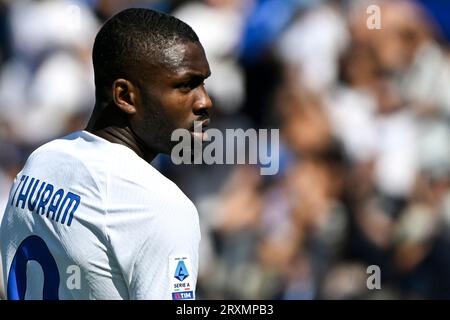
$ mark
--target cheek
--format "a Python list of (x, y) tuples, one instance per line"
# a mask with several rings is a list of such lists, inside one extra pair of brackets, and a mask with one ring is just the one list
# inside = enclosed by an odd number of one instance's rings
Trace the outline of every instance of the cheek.
[(162, 136), (170, 135), (172, 131), (179, 128), (184, 128), (189, 129), (194, 118), (192, 110), (192, 106), (195, 100), (195, 94), (183, 93), (178, 90), (165, 88), (160, 90), (154, 90), (143, 97), (142, 101), (146, 120), (144, 120), (148, 125), (158, 129)]
[(183, 122), (189, 121), (192, 115), (192, 106), (194, 99), (194, 95), (190, 94), (185, 94), (178, 92), (173, 92), (173, 93), (165, 97), (164, 108), (165, 112), (169, 117), (169, 118), (174, 120), (177, 124), (182, 126)]

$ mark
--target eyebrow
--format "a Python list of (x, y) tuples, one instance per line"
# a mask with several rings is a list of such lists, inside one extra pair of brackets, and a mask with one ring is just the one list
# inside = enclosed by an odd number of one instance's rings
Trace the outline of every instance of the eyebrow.
[(210, 77), (211, 73), (210, 69), (206, 74), (202, 72), (192, 71), (188, 71), (184, 73), (179, 75), (180, 78), (197, 78), (199, 77), (205, 79), (209, 77)]

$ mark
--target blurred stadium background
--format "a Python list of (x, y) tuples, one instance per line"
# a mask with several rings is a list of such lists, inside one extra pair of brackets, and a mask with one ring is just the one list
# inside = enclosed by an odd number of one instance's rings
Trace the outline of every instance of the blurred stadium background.
[[(197, 294), (199, 299), (413, 299), (450, 298), (450, 61), (449, 53), (450, 27), (450, 3), (443, 1), (278, 0), (130, 1), (107, 0), (53, 1), (0, 0), (0, 217), (3, 213), (12, 180), (30, 153), (44, 142), (84, 127), (94, 104), (94, 88), (90, 52), (96, 32), (106, 19), (123, 8), (135, 6), (152, 8), (171, 13), (189, 23), (198, 34), (207, 52), (213, 74), (206, 84), (214, 101), (213, 128), (279, 128), (282, 142), (280, 172), (274, 176), (261, 176), (255, 166), (173, 166), (167, 157), (158, 157), (153, 164), (176, 182), (198, 207), (202, 229), (201, 260)], [(368, 265), (378, 265), (381, 271), (381, 290), (369, 290), (366, 285)], [(368, 5), (378, 5), (381, 9), (381, 29), (368, 29)]]

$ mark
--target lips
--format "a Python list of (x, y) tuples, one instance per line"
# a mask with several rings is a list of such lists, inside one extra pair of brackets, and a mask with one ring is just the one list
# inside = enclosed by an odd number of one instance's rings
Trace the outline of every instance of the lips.
[(193, 128), (191, 131), (193, 136), (198, 139), (202, 141), (205, 141), (208, 137), (207, 133), (204, 131), (206, 130), (208, 126), (210, 121), (209, 119), (206, 119), (202, 121), (195, 121), (193, 127)]

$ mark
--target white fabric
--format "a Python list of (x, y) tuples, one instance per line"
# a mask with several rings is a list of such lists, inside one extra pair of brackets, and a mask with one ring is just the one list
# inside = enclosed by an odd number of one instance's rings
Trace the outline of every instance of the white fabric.
[[(194, 292), (197, 276), (200, 233), (197, 209), (176, 185), (161, 174), (127, 147), (109, 142), (86, 131), (80, 131), (48, 143), (37, 149), (29, 158), (23, 170), (19, 173), (11, 191), (1, 228), (1, 247), (5, 285), (17, 249), (24, 239), (34, 234), (43, 239), (56, 263), (60, 277), (59, 290), (59, 299), (172, 299), (174, 275), (169, 270), (169, 257), (189, 258), (189, 271), (187, 279)], [(43, 276), (29, 270), (31, 263), (28, 263), (26, 298), (42, 300)], [(70, 192), (81, 197), (69, 227), (69, 213), (63, 224), (64, 200), (59, 201), (56, 193), (60, 188), (64, 194), (58, 197), (65, 198)], [(38, 194), (39, 183), (34, 194), (24, 202), (19, 201), (19, 194), (25, 195), (33, 177), (54, 186), (53, 196), (49, 196), (44, 186), (42, 194)], [(32, 212), (27, 206), (39, 195), (41, 202), (48, 196), (49, 204), (37, 214), (39, 202)], [(80, 267), (80, 288), (74, 288), (73, 267)], [(51, 203), (57, 207), (59, 202), (61, 216), (49, 211)], [(22, 176), (29, 176), (28, 185), (20, 186)], [(76, 206), (69, 201), (66, 208), (70, 211)]]
[(189, 24), (197, 34), (205, 50), (206, 55), (208, 58), (212, 74), (210, 78), (206, 81), (207, 90), (214, 98), (221, 110), (227, 113), (233, 113), (240, 107), (245, 98), (244, 81), (243, 71), (237, 62), (235, 53), (240, 41), (244, 20), (243, 12), (237, 8), (226, 6), (212, 6), (204, 3), (188, 2), (176, 9), (173, 15)]
[(296, 67), (302, 86), (306, 87), (307, 89), (317, 93), (326, 92), (336, 82), (338, 69), (338, 58), (348, 45), (350, 37), (344, 19), (340, 13), (330, 6), (326, 5), (322, 5), (308, 11), (305, 15), (298, 18), (286, 31), (280, 39), (277, 45), (276, 51), (281, 59), (291, 65)]
[(340, 87), (330, 95), (326, 96), (325, 104), (326, 110), (329, 116), (334, 134), (342, 143), (347, 153), (353, 161), (364, 162), (369, 160), (376, 156), (377, 150), (378, 135), (376, 124), (376, 102), (373, 96), (368, 92), (344, 87)]
[(418, 171), (419, 164), (418, 145), (418, 130), (413, 113), (409, 109), (405, 109), (385, 115), (379, 115), (376, 121), (376, 125), (378, 132), (378, 149), (375, 167), (375, 181), (379, 189), (384, 193), (392, 196), (407, 197), (412, 192)]

